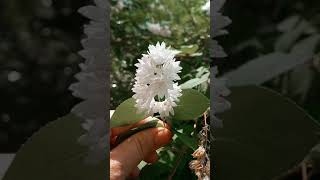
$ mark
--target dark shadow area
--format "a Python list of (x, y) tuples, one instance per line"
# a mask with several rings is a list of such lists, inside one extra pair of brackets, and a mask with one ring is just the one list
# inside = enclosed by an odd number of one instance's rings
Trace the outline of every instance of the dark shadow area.
[(72, 96), (71, 91), (68, 90), (68, 86), (76, 80), (72, 76), (79, 71), (78, 63), (84, 60), (76, 54), (81, 48), (80, 40), (82, 36), (82, 25), (87, 21), (81, 15), (77, 13), (77, 9), (89, 3), (86, 1), (69, 0), (63, 1), (39, 0), (23, 1), (15, 0), (6, 0), (0, 2), (0, 95), (1, 99), (0, 106), (0, 152), (15, 152), (26, 140), (31, 135), (42, 126), (70, 112), (70, 109), (80, 100)]

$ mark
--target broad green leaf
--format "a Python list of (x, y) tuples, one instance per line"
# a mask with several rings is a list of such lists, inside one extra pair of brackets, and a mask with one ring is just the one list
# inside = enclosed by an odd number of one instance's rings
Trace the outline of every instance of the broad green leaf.
[(140, 173), (140, 177), (138, 177), (142, 180), (150, 180), (151, 178), (155, 180), (160, 180), (164, 179), (164, 178), (169, 176), (171, 168), (164, 163), (156, 162), (158, 163), (156, 163), (152, 165), (147, 165), (143, 167)]
[(232, 104), (232, 108), (220, 115), (224, 123), (224, 127), (220, 129), (215, 129), (213, 147), (211, 152), (215, 165), (214, 180), (232, 180), (236, 179), (255, 180), (269, 180), (285, 172), (301, 162), (310, 150), (318, 141), (317, 133), (320, 131), (319, 127), (309, 115), (294, 103), (279, 94), (267, 89), (254, 86), (232, 88), (232, 94), (227, 98)]
[(9, 167), (15, 156), (15, 153), (1, 153), (0, 156), (1, 161), (0, 162), (1, 162), (0, 165), (1, 163), (0, 168), (0, 179), (2, 179), (2, 178), (6, 172)]
[(285, 52), (289, 50), (290, 48), (298, 39), (303, 33), (308, 26), (309, 24), (304, 20), (303, 20), (298, 23), (298, 24), (293, 30), (283, 33), (278, 39), (275, 44), (275, 49), (276, 51)]
[(227, 82), (229, 86), (233, 86), (254, 85), (258, 85), (269, 80), (290, 69), (290, 65), (289, 67), (288, 64), (296, 62), (301, 61), (301, 60), (289, 55), (282, 53), (276, 52), (259, 57), (248, 62), (244, 64), (237, 69), (226, 74), (222, 77), (228, 80)]
[(201, 66), (201, 67), (198, 68), (197, 71), (196, 77), (200, 78), (201, 77), (206, 73), (209, 73), (209, 69), (206, 67)]
[(297, 56), (306, 58), (307, 59), (311, 59), (314, 54), (317, 46), (319, 42), (320, 36), (319, 34), (317, 34), (308, 37), (302, 40), (295, 44), (291, 50), (291, 54), (293, 54)]
[(296, 15), (292, 15), (294, 16), (291, 16), (287, 18), (281, 22), (277, 25), (277, 30), (281, 32), (287, 32), (291, 30), (296, 26), (299, 21), (300, 18), (302, 18)]
[(196, 150), (198, 146), (197, 143), (197, 139), (187, 135), (188, 134), (181, 133), (175, 130), (176, 131), (174, 131), (177, 136), (183, 143), (194, 151)]
[(196, 78), (189, 80), (182, 84), (181, 83), (181, 88), (184, 89), (190, 89), (199, 85), (203, 83), (208, 81), (209, 75), (209, 73), (206, 73), (208, 74), (204, 74), (201, 78)]
[(190, 149), (186, 149), (185, 151), (181, 151), (173, 153), (169, 150), (160, 152), (159, 154), (159, 158), (160, 158), (156, 163), (147, 165), (142, 168), (139, 177), (139, 179), (144, 180), (161, 180), (168, 179), (177, 180), (184, 179), (193, 180), (197, 179), (194, 174), (190, 169), (189, 166), (188, 162), (192, 161), (192, 157), (191, 155), (193, 151)]
[(72, 179), (81, 180), (88, 180), (105, 179), (105, 176), (107, 167), (107, 160), (95, 165), (85, 163), (83, 159), (87, 156), (88, 147), (79, 145), (77, 140), (84, 132), (80, 125), (80, 119), (71, 114), (50, 123), (42, 128), (31, 137), (21, 148), (17, 153), (11, 165), (2, 180), (19, 180), (17, 179), (44, 180)]
[(199, 85), (204, 82), (199, 81), (202, 79), (198, 78), (193, 78), (195, 79), (191, 79), (180, 85), (182, 89), (190, 89), (197, 86), (198, 85)]
[[(246, 63), (241, 66), (237, 69), (226, 74), (222, 77), (228, 80), (228, 85), (231, 86), (257, 85), (259, 85), (265, 82), (274, 78), (279, 75), (288, 71), (299, 65), (303, 64), (309, 60), (312, 56), (314, 52), (313, 51), (316, 44), (315, 40), (319, 40), (319, 38), (312, 40), (308, 38), (307, 40), (302, 42), (304, 44), (298, 47), (303, 47), (297, 53), (293, 53), (289, 54), (277, 52), (268, 54), (257, 58)], [(314, 45), (314, 46), (307, 46), (310, 48), (305, 48), (307, 44)]]
[(129, 98), (118, 106), (115, 111), (111, 118), (110, 126), (111, 128), (121, 126), (130, 125), (135, 123), (145, 118), (145, 115), (142, 113), (137, 113), (137, 108), (133, 105), (135, 105), (135, 102), (133, 98)]
[(182, 46), (181, 47), (180, 51), (183, 53), (187, 54), (191, 54), (196, 53), (199, 48), (199, 46), (195, 44), (196, 45)]
[(210, 106), (209, 99), (201, 93), (193, 89), (185, 89), (183, 90), (182, 91), (182, 96), (178, 99), (181, 100), (177, 103), (177, 107), (174, 108), (174, 113), (173, 120), (192, 120), (201, 116), (209, 107)]

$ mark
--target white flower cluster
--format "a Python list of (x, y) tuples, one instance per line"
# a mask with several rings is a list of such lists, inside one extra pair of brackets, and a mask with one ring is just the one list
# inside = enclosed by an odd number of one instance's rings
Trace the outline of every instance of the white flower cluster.
[(168, 26), (167, 25), (163, 26), (162, 26), (158, 23), (147, 23), (147, 29), (152, 33), (156, 35), (159, 35), (165, 37), (169, 37), (171, 36), (171, 32)]
[[(229, 108), (230, 108), (231, 104), (222, 97), (229, 95), (230, 93), (229, 89), (226, 86), (225, 80), (216, 78), (218, 71), (218, 67), (211, 67), (210, 72), (212, 87), (210, 90), (210, 96), (212, 104), (211, 109), (211, 119), (215, 128), (222, 127), (222, 121), (215, 116), (216, 113), (222, 112)], [(213, 6), (213, 10), (211, 20), (211, 24), (213, 27), (211, 33), (213, 39), (219, 36), (224, 35), (228, 33), (227, 31), (223, 29), (231, 23), (231, 20), (227, 17), (222, 15), (219, 11), (223, 6), (226, 0), (212, 0)], [(212, 54), (213, 58), (222, 58), (227, 56), (223, 49), (216, 40), (212, 40), (211, 49), (212, 47)]]
[(97, 162), (104, 159), (105, 155), (107, 152), (108, 141), (107, 114), (107, 84), (108, 80), (107, 75), (107, 60), (108, 56), (107, 49), (107, 40), (108, 36), (107, 29), (107, 25), (108, 1), (104, 0), (94, 0), (96, 6), (86, 6), (79, 9), (79, 12), (91, 20), (89, 24), (84, 26), (84, 31), (87, 37), (81, 41), (83, 47), (84, 49), (78, 53), (85, 59), (85, 62), (80, 64), (81, 72), (74, 76), (79, 81), (68, 88), (73, 91), (73, 95), (85, 100), (78, 104), (72, 109), (73, 113), (84, 119), (82, 126), (87, 132), (79, 138), (79, 142), (89, 146), (89, 153), (86, 160), (90, 162)]
[(181, 95), (181, 89), (175, 81), (180, 79), (178, 74), (181, 70), (180, 62), (175, 60), (174, 56), (180, 52), (170, 49), (170, 47), (166, 47), (165, 43), (158, 43), (155, 46), (150, 44), (149, 48), (148, 54), (143, 54), (143, 56), (136, 65), (137, 69), (136, 71), (135, 82), (134, 86), (132, 90), (135, 93), (133, 97), (136, 102), (136, 106), (139, 112), (144, 112), (149, 115), (153, 115), (155, 113), (159, 113), (162, 118), (174, 113), (173, 108), (179, 100), (178, 99)]

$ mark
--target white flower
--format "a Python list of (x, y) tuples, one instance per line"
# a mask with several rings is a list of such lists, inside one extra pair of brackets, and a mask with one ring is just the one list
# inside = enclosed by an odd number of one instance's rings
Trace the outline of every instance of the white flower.
[(161, 117), (165, 117), (174, 114), (173, 108), (179, 100), (178, 98), (182, 95), (181, 93), (181, 89), (175, 81), (180, 80), (178, 73), (181, 72), (180, 62), (175, 60), (174, 56), (180, 52), (175, 50), (170, 49), (170, 47), (166, 47), (165, 43), (158, 44), (154, 45), (150, 45), (148, 49), (149, 49), (148, 54), (143, 54), (142, 58), (138, 60), (140, 62), (136, 64), (137, 69), (136, 72), (135, 82), (134, 86), (132, 90), (135, 93), (133, 97), (136, 102), (136, 106), (139, 112), (144, 112), (149, 115), (153, 115), (155, 113), (159, 113)]
[(219, 113), (223, 112), (228, 109), (231, 108), (231, 103), (224, 99), (224, 97), (229, 95), (231, 92), (226, 86), (226, 80), (224, 79), (218, 78), (216, 77), (218, 73), (218, 69), (216, 66), (210, 68), (210, 74), (211, 78), (210, 81), (212, 84), (212, 88), (210, 88), (210, 98), (212, 103), (211, 108), (210, 114), (213, 124), (214, 128), (221, 128), (223, 125), (222, 121), (218, 118), (216, 116), (217, 113)]
[(161, 35), (159, 36), (167, 37), (171, 36), (171, 32), (168, 26), (164, 25), (166, 26), (162, 26), (158, 23), (147, 23), (147, 29), (152, 33), (156, 35)]
[[(221, 128), (223, 124), (221, 120), (215, 116), (218, 113), (220, 113), (230, 108), (231, 104), (223, 98), (230, 94), (230, 90), (226, 86), (226, 81), (223, 79), (219, 79), (216, 77), (218, 73), (218, 69), (215, 65), (215, 67), (210, 68), (210, 82), (212, 83), (212, 87), (210, 90), (210, 97), (212, 104), (210, 113), (212, 123), (215, 128)], [(212, 39), (218, 36), (227, 34), (227, 31), (223, 29), (232, 22), (228, 17), (224, 16), (219, 12), (223, 6), (226, 0), (212, 0), (213, 6), (213, 18), (211, 18), (213, 26), (211, 33)], [(216, 40), (212, 40), (211, 45), (212, 50), (210, 53), (213, 58), (222, 58), (227, 56), (223, 49)]]
[[(220, 11), (223, 6), (225, 2), (225, 0), (214, 0), (212, 1), (213, 5), (213, 18), (211, 18), (211, 23), (213, 26), (213, 28), (211, 30), (212, 39), (218, 36), (225, 35), (229, 32), (223, 29), (231, 23), (231, 19), (221, 14)], [(212, 43), (213, 47), (213, 57), (225, 57), (227, 56), (223, 49), (218, 43), (215, 39)]]
[(107, 115), (106, 101), (107, 99), (107, 59), (108, 55), (107, 50), (107, 10), (108, 2), (104, 0), (94, 0), (96, 6), (91, 5), (80, 8), (79, 12), (91, 20), (89, 24), (84, 26), (84, 31), (87, 37), (81, 41), (82, 45), (84, 49), (78, 53), (87, 60), (79, 65), (82, 71), (74, 76), (79, 82), (73, 84), (68, 88), (73, 91), (73, 95), (85, 99), (74, 107), (71, 111), (83, 119), (82, 127), (87, 132), (80, 137), (79, 138), (79, 142), (88, 146), (89, 152), (86, 160), (89, 162), (98, 162), (104, 159), (107, 152), (108, 141)]

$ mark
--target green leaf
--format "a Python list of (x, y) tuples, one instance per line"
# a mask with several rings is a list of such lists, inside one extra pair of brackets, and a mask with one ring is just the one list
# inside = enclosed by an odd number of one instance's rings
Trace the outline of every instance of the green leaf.
[(163, 122), (160, 120), (154, 117), (150, 119), (151, 120), (137, 127), (135, 127), (119, 135), (118, 136), (116, 140), (115, 145), (117, 145), (121, 143), (126, 139), (134, 134), (135, 134), (146, 129), (151, 128), (160, 127), (164, 127)]
[(187, 135), (188, 134), (181, 133), (175, 130), (174, 131), (177, 136), (183, 143), (194, 151), (196, 150), (198, 146), (197, 143), (197, 139)]
[(135, 101), (133, 98), (129, 98), (118, 106), (115, 111), (111, 118), (110, 126), (111, 128), (121, 126), (130, 125), (142, 120), (146, 117), (143, 113), (137, 113), (137, 108), (133, 105), (135, 105)]
[(22, 179), (43, 180), (72, 179), (82, 180), (105, 179), (106, 170), (109, 162), (106, 160), (96, 165), (88, 164), (84, 163), (84, 159), (87, 155), (88, 147), (80, 145), (77, 140), (84, 132), (80, 125), (80, 119), (71, 114), (50, 123), (42, 128), (31, 137), (21, 148), (17, 153), (11, 165), (2, 180), (13, 180)]
[(279, 75), (288, 71), (295, 67), (304, 63), (310, 59), (310, 57), (302, 56), (305, 53), (293, 54), (289, 54), (283, 53), (276, 52), (261, 56), (246, 63), (241, 66), (235, 70), (232, 71), (225, 74), (223, 77), (228, 80), (227, 82), (229, 86), (234, 86), (255, 85), (259, 85), (276, 77)]
[(277, 40), (275, 44), (275, 49), (276, 51), (285, 52), (289, 50), (290, 48), (294, 43), (303, 33), (305, 31), (309, 24), (305, 21), (303, 20), (298, 23), (298, 24), (293, 30), (283, 33)]
[[(191, 180), (195, 180), (197, 179), (192, 171), (190, 170), (188, 162), (192, 161), (192, 150), (188, 149), (184, 152), (185, 151), (181, 151), (174, 153), (173, 154), (170, 150), (166, 150), (159, 153), (159, 159), (156, 163), (147, 165), (142, 168), (139, 177), (139, 179), (144, 180), (161, 180), (168, 179), (177, 180), (186, 179)], [(164, 156), (173, 156), (171, 157), (166, 157)], [(170, 154), (172, 155), (167, 155)]]
[(156, 180), (160, 180), (164, 179), (169, 176), (169, 175), (171, 168), (164, 163), (157, 162), (157, 163), (151, 165), (147, 165), (141, 170), (139, 179), (144, 180), (148, 180), (152, 179)]
[(201, 116), (209, 107), (210, 106), (209, 99), (201, 93), (193, 89), (185, 89), (183, 90), (182, 91), (182, 96), (178, 99), (181, 100), (177, 103), (177, 107), (174, 108), (174, 113), (173, 120), (192, 120)]
[(297, 42), (293, 47), (291, 50), (291, 54), (293, 54), (299, 57), (305, 58), (308, 59), (312, 58), (316, 50), (317, 45), (319, 44), (320, 36), (319, 34), (315, 34), (315, 35), (310, 36), (302, 40)]
[(285, 172), (301, 162), (313, 146), (318, 142), (317, 133), (320, 129), (313, 119), (303, 110), (294, 103), (277, 93), (267, 89), (254, 86), (231, 88), (232, 94), (227, 98), (233, 104), (231, 109), (220, 115), (224, 123), (224, 128), (213, 130), (215, 139), (213, 143), (212, 154), (215, 165), (215, 180), (231, 180), (235, 179), (258, 180), (269, 180)]
[(290, 31), (296, 26), (299, 21), (300, 18), (302, 18), (296, 15), (292, 15), (294, 16), (291, 16), (287, 18), (281, 22), (277, 25), (277, 30), (281, 32), (286, 32)]
[(196, 45), (181, 46), (180, 52), (181, 51), (183, 53), (187, 54), (191, 54), (196, 53), (199, 48), (199, 46), (195, 44)]
[(198, 68), (197, 71), (196, 77), (200, 78), (201, 77), (206, 73), (209, 73), (209, 69), (206, 67), (201, 66), (201, 67)]
[(181, 83), (181, 88), (184, 89), (190, 89), (199, 85), (203, 83), (208, 81), (209, 75), (209, 73), (205, 74), (200, 78), (197, 78), (191, 79), (182, 84)]

